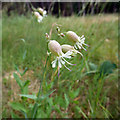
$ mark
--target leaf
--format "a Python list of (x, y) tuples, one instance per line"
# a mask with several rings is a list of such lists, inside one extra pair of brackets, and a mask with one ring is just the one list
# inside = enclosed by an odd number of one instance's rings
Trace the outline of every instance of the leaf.
[(22, 113), (25, 117), (25, 120), (28, 120), (27, 114), (26, 113), (22, 111)]
[(14, 63), (14, 67), (16, 71), (20, 74), (21, 74), (17, 65), (15, 64)]
[(26, 81), (25, 81), (23, 85), (23, 89), (22, 94), (28, 94), (28, 86), (30, 81), (28, 80)]
[(21, 111), (26, 112), (26, 110), (23, 104), (22, 104), (18, 102), (11, 102), (13, 103), (9, 103), (9, 104), (13, 109), (21, 112)]
[(61, 114), (61, 111), (58, 105), (56, 104), (55, 103), (54, 108), (57, 112)]
[(112, 119), (113, 117), (109, 111), (103, 106), (100, 104), (99, 103), (100, 106), (104, 111), (106, 115), (107, 115), (107, 114), (111, 116)]
[(38, 103), (34, 103), (36, 104), (34, 105), (30, 115), (31, 115), (31, 118), (35, 118), (36, 116), (37, 111), (38, 107)]
[(35, 100), (37, 99), (37, 96), (35, 95), (31, 95), (19, 94), (21, 97), (24, 97)]
[(78, 109), (79, 112), (86, 118), (87, 118), (86, 114), (83, 112), (81, 108), (77, 106), (76, 109)]
[(27, 85), (31, 82), (28, 80), (24, 82), (23, 87), (29, 86)]
[(19, 77), (16, 73), (13, 73), (13, 75), (17, 83), (22, 90), (22, 88), (23, 84)]
[(25, 74), (28, 69), (27, 66), (25, 69), (22, 74), (21, 71), (20, 73), (18, 66), (15, 64), (14, 63), (14, 67), (17, 72), (22, 76)]
[(86, 72), (85, 75), (84, 73), (82, 77), (88, 75), (95, 74), (96, 73), (100, 73), (97, 71), (88, 71), (90, 72)]
[(56, 90), (54, 90), (50, 92), (45, 95), (42, 96), (38, 99), (42, 100), (46, 98)]
[(23, 39), (19, 39), (22, 40), (25, 44), (25, 39), (21, 38)]
[(23, 61), (26, 57), (27, 51), (26, 49), (23, 55)]
[(106, 61), (102, 63), (99, 70), (100, 71), (100, 75), (108, 75), (112, 73), (113, 73), (113, 71), (116, 67), (117, 69), (117, 65), (113, 63), (110, 62), (112, 61)]
[(79, 88), (75, 91), (71, 91), (70, 93), (70, 97), (73, 99), (79, 95), (80, 88)]
[(91, 62), (87, 63), (89, 64), (89, 67), (91, 71), (96, 71), (97, 69), (97, 65)]
[(28, 86), (25, 86), (22, 91), (22, 94), (28, 94)]
[(27, 71), (28, 69), (27, 66), (21, 75), (22, 77)]
[(69, 100), (66, 94), (64, 94), (65, 99), (66, 103), (66, 108), (67, 108), (69, 104)]

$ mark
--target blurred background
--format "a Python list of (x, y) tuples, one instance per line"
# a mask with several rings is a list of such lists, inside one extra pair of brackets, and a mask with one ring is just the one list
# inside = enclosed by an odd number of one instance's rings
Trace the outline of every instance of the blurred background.
[(48, 13), (54, 15), (58, 17), (61, 16), (70, 16), (74, 14), (78, 15), (79, 16), (92, 15), (102, 13), (118, 13), (118, 3), (116, 2), (50, 2), (50, 0), (47, 1), (49, 2), (24, 2), (26, 3), (22, 2), (21, 3), (17, 2), (13, 2), (9, 3), (9, 2), (7, 3), (3, 2), (2, 5), (3, 10), (6, 10), (8, 16), (10, 16), (12, 12), (15, 12), (19, 14), (19, 15), (24, 14), (24, 15), (28, 13), (26, 12), (31, 12), (32, 10), (32, 6), (36, 8), (40, 7), (48, 11)]

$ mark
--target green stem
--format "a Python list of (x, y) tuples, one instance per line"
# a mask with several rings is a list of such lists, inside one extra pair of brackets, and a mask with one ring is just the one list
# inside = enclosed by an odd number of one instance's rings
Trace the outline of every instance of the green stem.
[[(48, 55), (46, 61), (46, 62), (43, 72), (42, 79), (38, 93), (37, 99), (35, 104), (33, 108), (33, 114), (32, 118), (33, 118), (36, 116), (37, 111), (38, 107), (38, 103), (37, 103), (39, 99), (40, 95), (40, 94), (42, 91), (41, 86), (42, 88), (42, 84), (44, 77), (44, 76), (46, 69), (47, 64), (49, 57)], [(32, 120), (33, 120), (33, 119), (32, 119)]]

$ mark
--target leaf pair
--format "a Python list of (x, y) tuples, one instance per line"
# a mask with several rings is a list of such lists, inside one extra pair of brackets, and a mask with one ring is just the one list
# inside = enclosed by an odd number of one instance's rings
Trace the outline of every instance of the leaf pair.
[(24, 73), (21, 73), (17, 65), (15, 63), (14, 66), (17, 72), (22, 76), (25, 74), (28, 69), (26, 66), (25, 70), (22, 72)]
[(54, 90), (50, 92), (44, 95), (43, 95), (40, 97), (39, 98), (35, 95), (22, 94), (20, 94), (21, 97), (25, 97), (30, 99), (37, 100), (37, 99), (40, 100), (44, 100), (46, 98), (56, 90)]
[(13, 73), (13, 75), (17, 83), (21, 89), (22, 93), (26, 93), (27, 88), (30, 81), (28, 80), (24, 82), (22, 81), (16, 73)]

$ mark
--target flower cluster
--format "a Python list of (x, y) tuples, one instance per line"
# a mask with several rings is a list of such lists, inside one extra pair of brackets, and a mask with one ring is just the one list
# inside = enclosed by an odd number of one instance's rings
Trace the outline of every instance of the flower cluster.
[(39, 23), (42, 22), (43, 18), (47, 16), (46, 13), (47, 15), (47, 11), (42, 9), (43, 8), (37, 8), (39, 9), (35, 9), (35, 11), (33, 13)]
[[(89, 46), (83, 42), (85, 42), (85, 38), (84, 36), (80, 37), (74, 32), (72, 31), (67, 31), (69, 32), (65, 32), (68, 39), (69, 40), (74, 43), (74, 46), (69, 45), (65, 44), (61, 45), (55, 40), (47, 40), (49, 41), (48, 43), (48, 47), (50, 51), (50, 53), (51, 53), (55, 56), (55, 60), (51, 62), (52, 66), (52, 68), (55, 68), (57, 63), (58, 65), (58, 76), (60, 72), (60, 67), (61, 69), (62, 65), (70, 71), (72, 71), (64, 64), (66, 63), (70, 65), (74, 65), (76, 64), (72, 64), (65, 59), (66, 58), (70, 59), (71, 57), (76, 55), (77, 53), (81, 55), (83, 58), (83, 54), (80, 52), (78, 51), (81, 49), (87, 50), (82, 46), (84, 45)], [(46, 34), (46, 38), (49, 39), (47, 32)], [(59, 30), (57, 30), (60, 35), (60, 30), (57, 28)], [(65, 36), (64, 34), (63, 38)]]

